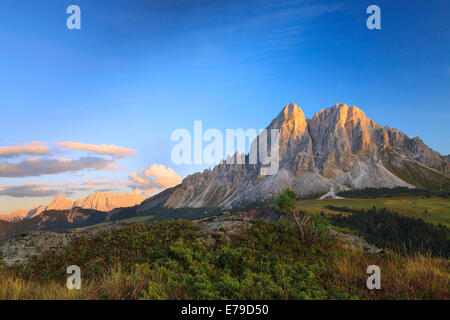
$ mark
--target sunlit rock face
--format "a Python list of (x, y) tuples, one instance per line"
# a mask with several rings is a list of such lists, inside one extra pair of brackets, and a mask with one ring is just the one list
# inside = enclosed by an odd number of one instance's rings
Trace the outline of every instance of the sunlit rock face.
[(51, 210), (67, 210), (72, 208), (74, 203), (74, 201), (68, 199), (62, 196), (56, 196), (52, 201), (52, 202), (47, 205), (40, 206), (30, 210), (27, 215), (28, 216), (25, 217), (29, 219), (42, 214), (43, 212)]
[(0, 220), (11, 222), (14, 222), (19, 221), (25, 218), (27, 215), (29, 211), (30, 210), (19, 210), (9, 215), (5, 214), (4, 215), (0, 215)]
[(94, 210), (106, 212), (110, 211), (116, 208), (127, 207), (131, 207), (141, 203), (146, 198), (135, 194), (121, 194), (115, 193), (95, 192), (84, 198), (76, 201), (73, 205), (74, 208), (92, 209)]
[(312, 153), (312, 141), (308, 131), (308, 125), (302, 109), (293, 103), (287, 105), (273, 121), (269, 126), (268, 129), (279, 129), (280, 163), (289, 162), (299, 153), (303, 152), (308, 153)]

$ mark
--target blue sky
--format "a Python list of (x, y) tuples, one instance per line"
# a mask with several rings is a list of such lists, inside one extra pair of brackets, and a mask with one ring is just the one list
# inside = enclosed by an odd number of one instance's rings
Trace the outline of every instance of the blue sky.
[[(1, 107), (0, 147), (27, 145), (37, 141), (50, 148), (50, 152), (39, 155), (40, 159), (63, 158), (85, 164), (87, 158), (106, 159), (117, 168), (111, 171), (102, 167), (35, 176), (16, 176), (0, 177), (0, 193), (11, 186), (24, 191), (21, 195), (5, 192), (0, 197), (0, 214), (48, 202), (55, 193), (61, 192), (74, 199), (96, 190), (105, 189), (120, 192), (133, 192), (129, 173), (136, 172), (140, 178), (149, 178), (140, 171), (155, 164), (172, 168), (182, 177), (205, 167), (173, 164), (169, 155), (174, 144), (169, 137), (176, 128), (192, 129), (194, 120), (202, 120), (205, 128), (265, 128), (286, 103), (294, 102), (300, 105), (309, 119), (320, 109), (339, 103), (358, 106), (372, 119), (380, 124), (398, 128), (411, 136), (420, 136), (429, 146), (443, 154), (449, 154), (450, 92), (450, 2), (437, 0), (423, 1), (360, 1), (282, 0), (277, 1), (189, 0), (70, 0), (42, 0), (38, 1), (4, 0), (0, 12), (0, 73)], [(77, 142), (92, 145), (111, 145), (134, 150), (133, 156), (124, 157), (88, 149), (76, 150), (55, 145), (62, 142)], [(375, 3), (381, 8), (382, 30), (366, 29), (366, 7)], [(71, 3), (81, 7), (82, 30), (66, 29), (66, 9)], [(14, 157), (0, 158), (0, 162), (9, 164), (23, 161), (31, 155), (21, 154)], [(89, 181), (105, 182), (97, 185), (88, 185)], [(18, 188), (27, 184), (36, 184), (31, 188)]]

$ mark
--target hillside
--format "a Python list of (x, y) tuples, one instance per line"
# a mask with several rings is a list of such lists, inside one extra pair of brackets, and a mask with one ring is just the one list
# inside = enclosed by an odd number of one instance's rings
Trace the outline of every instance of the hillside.
[[(300, 241), (297, 228), (287, 220), (271, 223), (230, 218), (212, 219), (196, 223), (183, 221), (168, 221), (159, 223), (134, 225), (111, 232), (100, 233), (90, 238), (86, 237), (78, 238), (63, 251), (50, 251), (26, 264), (12, 268), (0, 268), (0, 299), (40, 299), (44, 296), (53, 299), (243, 299), (247, 300), (260, 299), (449, 299), (448, 260), (420, 256), (403, 257), (391, 251), (370, 254), (319, 227), (322, 231), (308, 230), (305, 242)], [(83, 284), (81, 290), (70, 291), (65, 288), (67, 265), (77, 262), (83, 272)], [(383, 271), (382, 290), (368, 291), (365, 286), (367, 265), (377, 264)]]
[(55, 210), (45, 211), (39, 215), (29, 219), (24, 219), (16, 222), (0, 221), (0, 239), (7, 238), (30, 231), (61, 231), (73, 228), (96, 224), (105, 221), (106, 218), (105, 213), (99, 211), (77, 208), (67, 210)]

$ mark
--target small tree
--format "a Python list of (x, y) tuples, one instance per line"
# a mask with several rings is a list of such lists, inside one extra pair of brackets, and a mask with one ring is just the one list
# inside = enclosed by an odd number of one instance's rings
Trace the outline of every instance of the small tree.
[(305, 241), (303, 226), (310, 220), (310, 216), (305, 212), (299, 210), (296, 204), (296, 194), (292, 189), (287, 188), (280, 192), (278, 196), (274, 201), (275, 206), (278, 210), (287, 214), (294, 220), (299, 230), (301, 237), (302, 241)]

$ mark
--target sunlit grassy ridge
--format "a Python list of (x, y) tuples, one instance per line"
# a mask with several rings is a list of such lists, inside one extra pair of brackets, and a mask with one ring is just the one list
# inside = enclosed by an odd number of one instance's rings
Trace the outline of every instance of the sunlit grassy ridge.
[[(204, 232), (195, 223), (183, 221), (171, 221), (151, 224), (136, 224), (111, 233), (102, 233), (90, 240), (83, 238), (79, 239), (61, 253), (52, 252), (27, 264), (10, 269), (0, 269), (0, 299), (320, 299), (449, 299), (449, 260), (424, 256), (404, 257), (389, 251), (383, 254), (370, 255), (342, 247), (337, 240), (329, 236), (324, 226), (306, 230), (305, 242), (301, 242), (297, 228), (290, 222), (285, 220), (275, 223), (255, 222), (252, 227), (230, 240), (217, 236), (214, 245), (208, 245), (204, 240)], [(382, 291), (368, 291), (364, 285), (367, 278), (366, 269), (371, 264), (379, 265), (382, 271)], [(67, 266), (75, 264), (82, 269), (82, 291), (70, 291), (65, 288)]]
[(72, 229), (73, 232), (78, 232), (90, 230), (97, 228), (104, 227), (112, 225), (127, 225), (131, 224), (149, 222), (152, 220), (153, 216), (137, 216), (131, 218), (120, 220), (103, 222), (103, 223), (96, 224), (85, 227), (83, 227)]
[(403, 215), (415, 218), (420, 218), (427, 222), (438, 224), (440, 223), (450, 227), (450, 200), (445, 198), (433, 197), (428, 198), (420, 196), (405, 196), (401, 197), (368, 199), (336, 199), (314, 200), (302, 200), (298, 201), (299, 207), (306, 211), (317, 214), (322, 211), (326, 213), (336, 213), (326, 208), (328, 206), (345, 207), (355, 209), (370, 209), (374, 206), (377, 208), (385, 208)]

